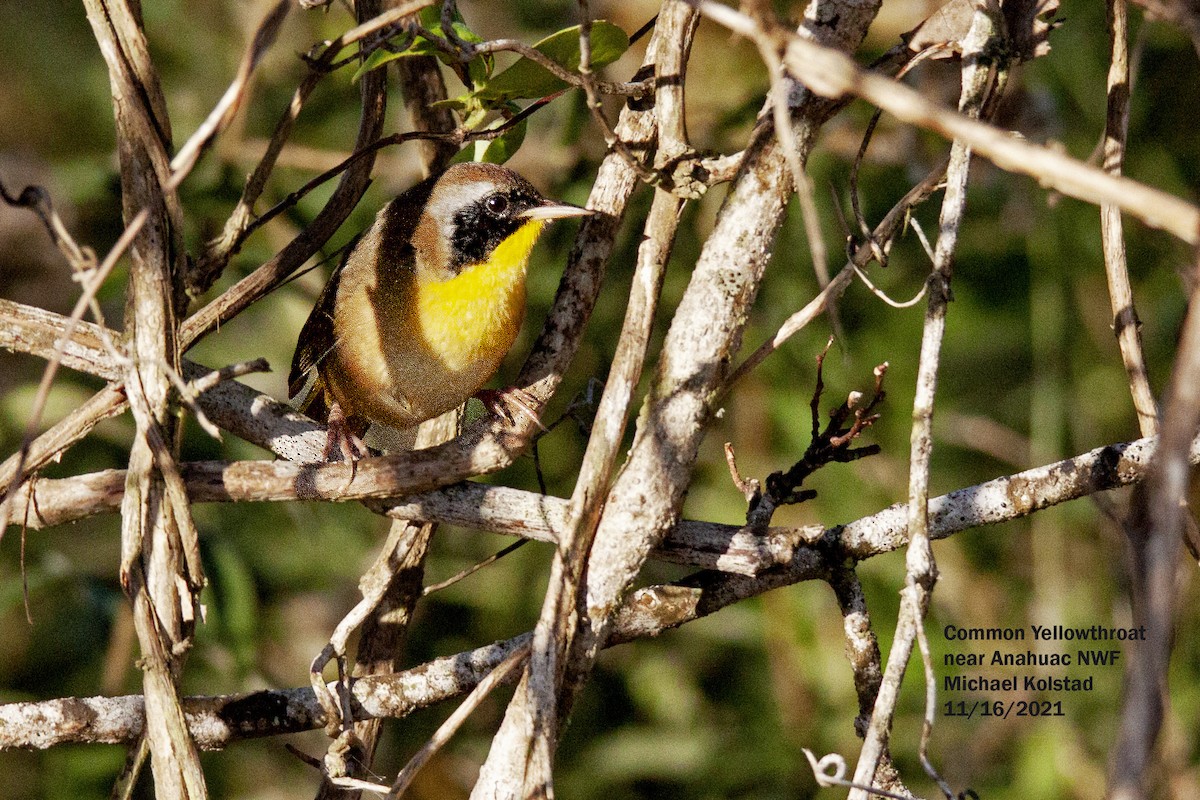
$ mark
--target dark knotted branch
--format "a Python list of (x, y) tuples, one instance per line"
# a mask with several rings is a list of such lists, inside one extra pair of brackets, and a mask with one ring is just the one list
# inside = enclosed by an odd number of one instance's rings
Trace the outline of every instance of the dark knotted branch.
[[(820, 401), (824, 391), (823, 364), (833, 338), (816, 358), (817, 368), (814, 389), (810, 403), (811, 440), (802, 458), (787, 470), (772, 473), (765, 481), (744, 478), (738, 471), (733, 444), (725, 443), (725, 454), (732, 481), (747, 500), (747, 526), (753, 530), (765, 530), (778, 506), (803, 502), (816, 496), (816, 491), (801, 489), (804, 480), (820, 468), (832, 463), (845, 463), (880, 452), (877, 445), (854, 447), (849, 446), (880, 417), (875, 410), (885, 397), (883, 385), (887, 369), (886, 363), (875, 368), (874, 393), (866, 404), (861, 392), (852, 391), (845, 401), (831, 411), (829, 421), (822, 430), (820, 418)], [(831, 559), (824, 577), (832, 589), (842, 615), (847, 657), (852, 669), (860, 712), (854, 722), (855, 732), (864, 739), (882, 680), (882, 661), (863, 593), (853, 561), (840, 562)], [(886, 748), (881, 753), (879, 775), (891, 788), (903, 787)], [(824, 774), (824, 767), (815, 766), (814, 770), (821, 785), (844, 785)], [(835, 755), (841, 774), (845, 771), (845, 760)], [(810, 762), (817, 763), (809, 753)]]
[[(733, 444), (725, 443), (725, 454), (732, 480), (748, 502), (747, 525), (752, 529), (765, 529), (779, 506), (804, 502), (817, 496), (815, 491), (801, 488), (805, 480), (816, 471), (831, 463), (847, 463), (880, 452), (877, 444), (852, 449), (851, 444), (880, 417), (875, 411), (886, 395), (883, 385), (888, 366), (885, 362), (874, 369), (875, 382), (872, 396), (864, 405), (862, 392), (850, 392), (845, 401), (831, 411), (829, 421), (821, 428), (819, 402), (824, 391), (823, 363), (832, 339), (825, 348), (816, 358), (817, 368), (814, 391), (810, 403), (811, 429), (810, 443), (800, 460), (787, 469), (772, 473), (764, 481), (743, 478), (738, 471)], [(853, 419), (847, 427), (847, 419)]]

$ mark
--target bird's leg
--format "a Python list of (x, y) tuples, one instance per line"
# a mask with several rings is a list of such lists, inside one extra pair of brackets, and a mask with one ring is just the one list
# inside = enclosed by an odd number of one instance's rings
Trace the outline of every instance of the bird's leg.
[(481, 401), (487, 409), (511, 427), (514, 423), (514, 412), (532, 421), (543, 431), (547, 430), (540, 420), (537, 412), (538, 402), (529, 392), (517, 387), (508, 387), (500, 390), (484, 389), (478, 390), (473, 396)]
[(356, 461), (371, 455), (361, 437), (368, 427), (359, 419), (348, 416), (335, 399), (330, 402), (327, 420), (327, 439), (324, 454), (326, 461)]

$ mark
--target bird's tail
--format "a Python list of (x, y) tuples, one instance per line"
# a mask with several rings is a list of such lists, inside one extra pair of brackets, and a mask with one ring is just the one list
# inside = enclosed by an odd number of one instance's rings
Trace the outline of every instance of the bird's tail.
[(324, 423), (329, 420), (330, 400), (327, 388), (321, 376), (314, 370), (316, 375), (307, 394), (297, 407), (301, 413), (316, 421)]

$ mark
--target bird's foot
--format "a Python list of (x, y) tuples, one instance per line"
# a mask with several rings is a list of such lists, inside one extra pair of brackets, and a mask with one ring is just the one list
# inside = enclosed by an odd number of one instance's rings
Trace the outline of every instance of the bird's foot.
[(327, 439), (324, 452), (325, 461), (357, 461), (370, 455), (369, 449), (360, 436), (361, 425), (356, 425), (346, 414), (337, 402), (333, 401), (330, 405), (327, 421)]
[(482, 389), (476, 392), (473, 396), (481, 401), (488, 410), (510, 426), (515, 425), (515, 414), (532, 421), (544, 433), (548, 430), (541, 422), (537, 414), (538, 400), (527, 391), (517, 387), (508, 387), (500, 390)]

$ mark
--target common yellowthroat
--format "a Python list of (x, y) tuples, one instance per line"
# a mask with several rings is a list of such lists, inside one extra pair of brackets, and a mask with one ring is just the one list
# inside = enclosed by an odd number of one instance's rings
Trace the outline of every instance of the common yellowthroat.
[[(367, 454), (360, 439), (371, 422), (404, 429), (453, 409), (482, 390), (514, 343), (524, 317), (529, 253), (544, 226), (549, 220), (587, 215), (591, 211), (545, 199), (527, 180), (508, 168), (487, 163), (460, 163), (402, 193), (381, 210), (372, 225), (353, 243), (328, 282), (301, 331), (289, 375), (289, 398), (300, 394), (314, 368), (315, 380), (300, 409), (312, 417), (329, 422), (330, 438), (325, 457), (357, 458)], [(486, 405), (502, 414), (501, 399), (522, 406), (519, 390), (482, 393)]]

